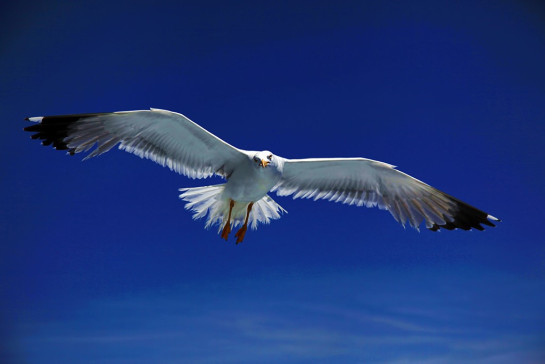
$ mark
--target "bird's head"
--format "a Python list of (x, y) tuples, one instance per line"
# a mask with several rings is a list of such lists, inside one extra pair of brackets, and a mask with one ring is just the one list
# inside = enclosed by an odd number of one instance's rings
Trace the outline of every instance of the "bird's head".
[(253, 156), (253, 160), (257, 167), (261, 168), (265, 168), (271, 164), (275, 165), (275, 156), (269, 151), (260, 151), (262, 152), (258, 152)]

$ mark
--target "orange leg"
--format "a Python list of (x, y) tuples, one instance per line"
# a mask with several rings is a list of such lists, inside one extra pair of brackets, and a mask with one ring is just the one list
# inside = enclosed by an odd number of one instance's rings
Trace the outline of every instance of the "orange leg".
[(231, 231), (231, 222), (230, 224), (231, 217), (231, 213), (235, 203), (235, 201), (231, 200), (230, 201), (230, 207), (227, 221), (223, 229), (221, 234), (221, 238), (225, 239), (227, 242), (228, 238), (228, 237)]
[(245, 234), (247, 230), (247, 226), (249, 215), (253, 205), (253, 202), (252, 202), (248, 205), (247, 210), (247, 212), (244, 224), (243, 225), (237, 232), (235, 235), (237, 238), (236, 244), (241, 243), (243, 240), (245, 236)]

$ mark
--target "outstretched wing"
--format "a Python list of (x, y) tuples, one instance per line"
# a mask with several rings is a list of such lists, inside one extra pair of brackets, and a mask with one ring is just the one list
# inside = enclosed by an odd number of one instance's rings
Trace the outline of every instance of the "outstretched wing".
[(119, 143), (119, 148), (144, 158), (150, 159), (179, 173), (192, 178), (204, 178), (216, 174), (228, 176), (239, 161), (246, 157), (243, 152), (223, 141), (181, 114), (159, 109), (106, 113), (84, 114), (37, 117), (31, 117), (26, 120), (38, 123), (23, 129), (34, 133), (32, 139), (43, 139), (42, 145), (52, 145), (55, 149), (68, 151), (71, 155), (87, 151), (96, 145), (96, 148), (85, 159), (93, 157), (106, 152)]
[(295, 198), (327, 199), (331, 201), (370, 207), (376, 206), (390, 211), (394, 218), (404, 226), (407, 222), (417, 229), (424, 220), (426, 227), (434, 231), (440, 228), (451, 230), (457, 228), (468, 230), (472, 229), (485, 230), (481, 225), (496, 226), (489, 220), (498, 221), (498, 219), (395, 169), (392, 165), (364, 158), (353, 158), (349, 159), (314, 159), (284, 160), (282, 180), (273, 188), (280, 196), (291, 195)]

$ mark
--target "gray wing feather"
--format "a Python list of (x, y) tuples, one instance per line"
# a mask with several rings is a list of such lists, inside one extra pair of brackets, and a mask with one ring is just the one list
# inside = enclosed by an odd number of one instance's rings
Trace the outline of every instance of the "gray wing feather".
[(65, 149), (71, 154), (85, 152), (96, 146), (84, 159), (91, 158), (106, 152), (118, 144), (120, 149), (153, 161), (174, 171), (192, 178), (202, 178), (217, 174), (227, 177), (239, 161), (246, 157), (244, 153), (215, 136), (181, 114), (159, 109), (106, 113), (36, 117), (27, 119), (39, 123), (24, 129), (36, 133), (31, 137), (43, 140), (44, 145), (52, 144), (57, 149)]
[(281, 181), (272, 189), (282, 196), (291, 195), (295, 198), (306, 198), (321, 199), (353, 205), (372, 207), (376, 206), (389, 211), (396, 220), (404, 226), (408, 223), (417, 230), (423, 221), (428, 229), (435, 230), (442, 228), (451, 230), (457, 228), (468, 230), (472, 228), (483, 230), (482, 224), (494, 226), (489, 220), (499, 220), (398, 170), (394, 166), (381, 162), (363, 158), (331, 159), (303, 159), (295, 160), (285, 159), (283, 165), (283, 176)]

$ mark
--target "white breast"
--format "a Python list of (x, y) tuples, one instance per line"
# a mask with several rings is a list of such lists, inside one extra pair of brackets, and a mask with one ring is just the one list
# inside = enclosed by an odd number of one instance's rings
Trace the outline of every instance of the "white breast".
[(257, 167), (252, 161), (248, 160), (238, 166), (229, 178), (223, 193), (224, 197), (240, 202), (254, 202), (263, 198), (280, 179), (281, 175), (279, 169), (274, 165), (270, 165), (264, 168)]

